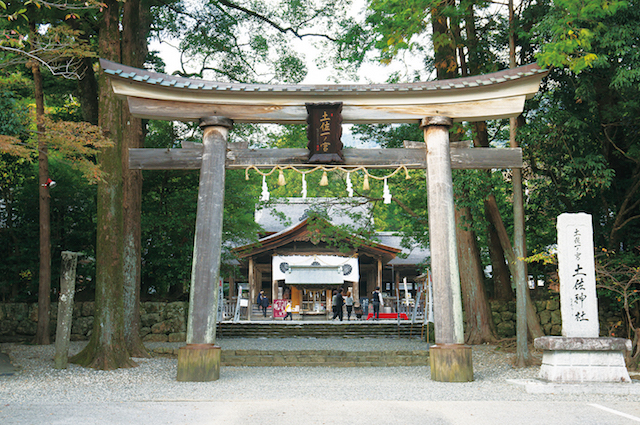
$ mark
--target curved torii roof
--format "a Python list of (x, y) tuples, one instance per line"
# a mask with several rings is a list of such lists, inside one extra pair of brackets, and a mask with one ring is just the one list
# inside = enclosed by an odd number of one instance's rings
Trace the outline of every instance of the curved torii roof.
[(240, 122), (294, 124), (306, 123), (307, 115), (305, 103), (343, 103), (342, 115), (343, 123), (415, 123), (428, 116), (447, 116), (456, 121), (474, 121), (515, 117), (522, 112), (525, 100), (537, 92), (540, 82), (547, 72), (534, 64), (485, 75), (426, 82), (392, 84), (314, 85), (281, 85), (226, 83), (184, 78), (131, 67), (101, 59), (100, 64), (109, 77), (115, 94), (127, 98), (131, 113), (135, 116), (152, 119), (188, 121), (195, 121), (208, 116), (221, 116)]

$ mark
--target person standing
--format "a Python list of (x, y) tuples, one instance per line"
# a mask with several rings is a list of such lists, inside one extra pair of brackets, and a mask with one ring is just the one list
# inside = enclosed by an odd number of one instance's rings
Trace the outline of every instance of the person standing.
[(264, 291), (265, 290), (261, 290), (258, 296), (257, 301), (258, 306), (262, 309), (263, 313), (263, 317), (267, 317), (267, 310), (269, 303), (269, 298), (265, 296)]
[(285, 308), (286, 315), (284, 319), (285, 320), (287, 320), (287, 318), (291, 318), (289, 319), (292, 320), (292, 305), (290, 300), (287, 300), (287, 302)]
[(345, 300), (345, 304), (347, 312), (347, 320), (349, 321), (352, 313), (354, 302), (353, 298), (350, 291), (347, 291)]
[(342, 294), (343, 290), (342, 288), (339, 288), (336, 294), (333, 299), (333, 306), (334, 310), (333, 320), (339, 317), (340, 321), (343, 321), (343, 310), (344, 298)]
[(373, 316), (375, 320), (379, 320), (379, 314), (381, 305), (383, 301), (382, 300), (382, 295), (380, 291), (380, 287), (376, 287), (373, 293), (372, 292), (372, 297), (371, 299), (373, 307)]

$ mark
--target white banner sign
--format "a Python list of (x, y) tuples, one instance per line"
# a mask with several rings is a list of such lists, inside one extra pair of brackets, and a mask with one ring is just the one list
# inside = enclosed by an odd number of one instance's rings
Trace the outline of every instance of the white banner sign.
[(358, 282), (360, 278), (359, 271), (358, 261), (357, 257), (321, 256), (322, 255), (308, 256), (292, 256), (272, 256), (272, 280), (286, 280), (287, 274), (291, 272), (292, 267), (303, 266), (336, 267), (341, 272), (343, 281)]

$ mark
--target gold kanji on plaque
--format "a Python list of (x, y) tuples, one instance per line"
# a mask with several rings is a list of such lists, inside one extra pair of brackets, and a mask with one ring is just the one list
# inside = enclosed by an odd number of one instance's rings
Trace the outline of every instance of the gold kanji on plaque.
[(342, 119), (341, 113), (342, 107), (342, 103), (307, 103), (306, 106), (308, 114), (307, 120), (308, 126), (307, 132), (309, 141), (308, 146), (310, 163), (344, 163), (344, 157), (342, 151), (343, 146), (341, 141), (342, 127), (341, 129)]

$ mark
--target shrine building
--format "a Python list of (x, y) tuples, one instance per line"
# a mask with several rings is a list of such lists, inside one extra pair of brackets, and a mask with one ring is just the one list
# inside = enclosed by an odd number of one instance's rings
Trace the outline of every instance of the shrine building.
[[(269, 299), (291, 299), (293, 312), (305, 316), (322, 316), (331, 310), (332, 292), (342, 287), (344, 292), (350, 291), (356, 302), (369, 297), (372, 291), (379, 286), (386, 297), (395, 297), (396, 290), (405, 277), (411, 283), (421, 273), (419, 264), (424, 263), (429, 256), (429, 251), (418, 247), (409, 250), (401, 247), (402, 237), (389, 232), (372, 232), (372, 205), (363, 198), (282, 198), (273, 200), (256, 211), (256, 222), (262, 226), (265, 232), (258, 242), (238, 247), (233, 250), (239, 258), (241, 274), (248, 280), (250, 301), (254, 303), (260, 290), (264, 290)], [(366, 233), (365, 229), (369, 229), (369, 238), (360, 235)], [(415, 296), (415, 289), (409, 284), (409, 288)]]

